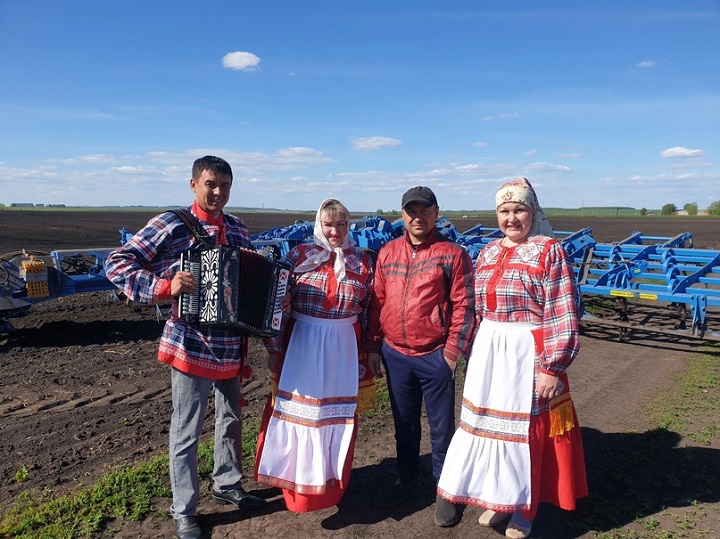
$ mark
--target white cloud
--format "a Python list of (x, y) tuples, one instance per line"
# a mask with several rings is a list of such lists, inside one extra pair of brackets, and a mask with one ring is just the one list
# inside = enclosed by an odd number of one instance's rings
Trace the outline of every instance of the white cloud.
[(387, 148), (397, 147), (403, 144), (401, 140), (389, 137), (376, 136), (374, 137), (363, 137), (352, 139), (351, 143), (354, 150), (363, 151), (372, 151)]
[(223, 58), (222, 62), (223, 66), (230, 69), (246, 71), (256, 71), (261, 60), (261, 59), (253, 53), (241, 51), (236, 51), (226, 54)]
[(113, 163), (116, 162), (116, 157), (111, 155), (105, 154), (90, 154), (68, 159), (61, 160), (57, 161), (66, 164), (79, 164), (83, 163), (92, 164)]
[(289, 167), (312, 164), (322, 165), (332, 163), (331, 159), (324, 156), (322, 152), (309, 147), (291, 147), (278, 150), (270, 157), (274, 160), (279, 160)]
[(115, 172), (125, 174), (134, 174), (151, 173), (155, 170), (150, 167), (144, 166), (139, 166), (125, 165), (127, 166), (112, 167), (106, 170), (111, 173)]
[(652, 60), (643, 60), (645, 61), (638, 62), (635, 67), (642, 68), (648, 68), (655, 67), (656, 63), (656, 61)]
[(453, 169), (459, 172), (472, 172), (476, 171), (480, 169), (480, 166), (476, 164), (469, 164), (465, 165), (458, 165)]
[(487, 142), (483, 141), (477, 141), (472, 144), (472, 146), (480, 148), (483, 147), (487, 146)]
[(677, 147), (672, 147), (665, 150), (660, 153), (660, 156), (665, 159), (674, 158), (701, 158), (705, 155), (703, 150), (699, 149), (691, 149), (680, 146), (675, 146)]
[(519, 113), (515, 112), (504, 112), (496, 115), (495, 116), (491, 115), (487, 115), (482, 118), (482, 122), (490, 122), (496, 120), (516, 120), (524, 118), (525, 116)]
[(565, 165), (561, 165), (545, 162), (535, 162), (528, 164), (525, 168), (526, 171), (534, 173), (543, 172), (563, 172), (561, 173), (571, 172), (571, 168)]

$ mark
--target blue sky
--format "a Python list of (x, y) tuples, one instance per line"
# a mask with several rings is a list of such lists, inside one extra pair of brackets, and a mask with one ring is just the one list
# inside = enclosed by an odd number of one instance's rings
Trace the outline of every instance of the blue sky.
[(403, 191), (418, 184), (434, 188), (442, 209), (492, 209), (495, 192), (502, 182), (521, 175), (531, 179), (543, 207), (626, 206), (651, 209), (694, 202), (702, 209), (720, 198), (720, 1), (527, 1), (323, 0), (301, 1), (69, 0), (0, 0), (0, 203), (25, 202), (76, 205), (187, 205), (193, 198), (188, 186), (192, 160), (208, 153), (228, 159), (236, 176), (229, 206), (314, 210), (328, 196), (340, 197), (353, 212), (398, 209)]

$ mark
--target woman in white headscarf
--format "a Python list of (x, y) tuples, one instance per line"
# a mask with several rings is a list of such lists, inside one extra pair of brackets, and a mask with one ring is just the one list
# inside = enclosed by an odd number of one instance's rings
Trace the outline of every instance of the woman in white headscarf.
[(438, 486), (438, 496), (457, 504), (474, 505), (485, 509), (478, 521), (482, 526), (495, 526), (509, 519), (505, 534), (510, 539), (523, 539), (529, 536), (539, 503), (548, 502), (567, 510), (575, 509), (575, 500), (588, 495), (582, 441), (566, 372), (579, 350), (578, 293), (574, 271), (560, 243), (553, 239), (552, 229), (529, 182), (523, 178), (504, 184), (496, 194), (495, 201), (499, 227), (505, 238), (495, 240), (484, 248), (477, 260), (475, 290), (478, 327), (467, 369), (460, 424), (451, 442)]
[(295, 512), (313, 511), (336, 505), (340, 500), (349, 482), (357, 429), (357, 415), (375, 406), (374, 378), (367, 367), (367, 357), (361, 337), (373, 288), (373, 268), (370, 256), (356, 247), (349, 233), (349, 211), (338, 199), (327, 199), (321, 204), (316, 216), (313, 243), (297, 245), (284, 259), (293, 269), (290, 287), (292, 314), (284, 319), (281, 337), (266, 341), (273, 388), (263, 418), (256, 456), (255, 481), (282, 488), (287, 508)]

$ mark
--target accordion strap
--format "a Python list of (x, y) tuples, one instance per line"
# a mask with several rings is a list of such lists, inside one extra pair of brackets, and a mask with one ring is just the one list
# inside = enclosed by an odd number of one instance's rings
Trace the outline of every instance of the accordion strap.
[(188, 210), (183, 208), (181, 208), (168, 210), (181, 219), (193, 235), (204, 247), (209, 248), (213, 246), (209, 240), (210, 236), (205, 231), (197, 217)]

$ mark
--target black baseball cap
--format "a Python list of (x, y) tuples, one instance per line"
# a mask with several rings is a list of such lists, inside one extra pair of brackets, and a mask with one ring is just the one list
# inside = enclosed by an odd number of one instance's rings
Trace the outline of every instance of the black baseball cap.
[(426, 207), (429, 207), (433, 205), (437, 205), (437, 200), (435, 195), (429, 187), (420, 186), (416, 186), (405, 192), (402, 198), (402, 208), (404, 208), (411, 203), (418, 203)]

